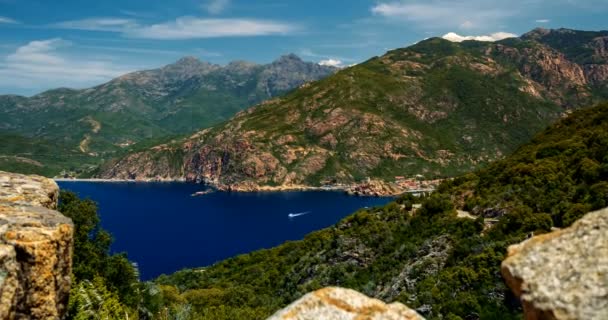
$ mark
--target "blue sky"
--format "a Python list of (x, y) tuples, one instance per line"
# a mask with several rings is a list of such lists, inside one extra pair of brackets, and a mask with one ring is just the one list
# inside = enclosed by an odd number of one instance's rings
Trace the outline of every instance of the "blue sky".
[(0, 0), (0, 94), (9, 93), (31, 95), (50, 88), (63, 87), (83, 88), (93, 86), (130, 71), (154, 68), (173, 62), (183, 56), (190, 55), (221, 65), (233, 60), (244, 60), (267, 63), (286, 53), (296, 53), (305, 60), (345, 65), (360, 62), (393, 48), (404, 47), (428, 37), (439, 36), (452, 32), (462, 36), (521, 34), (538, 26), (550, 28), (562, 27), (589, 30), (608, 29), (608, 0), (305, 0), (175, 0), (171, 1), (149, 0)]

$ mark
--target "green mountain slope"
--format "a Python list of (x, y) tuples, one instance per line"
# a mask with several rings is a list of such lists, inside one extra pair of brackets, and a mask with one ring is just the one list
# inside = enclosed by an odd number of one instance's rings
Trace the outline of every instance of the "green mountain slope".
[[(414, 308), (428, 319), (521, 319), (521, 308), (504, 285), (499, 269), (508, 245), (522, 241), (531, 232), (540, 233), (569, 225), (587, 211), (608, 206), (608, 103), (593, 108), (576, 112), (536, 136), (533, 141), (519, 148), (513, 155), (489, 165), (484, 169), (444, 183), (432, 196), (422, 199), (403, 197), (385, 207), (360, 210), (332, 227), (310, 234), (303, 241), (289, 242), (269, 250), (262, 250), (223, 261), (207, 268), (181, 271), (169, 276), (161, 276), (156, 282), (162, 286), (163, 306), (173, 313), (189, 304), (191, 319), (262, 319), (311, 290), (333, 285), (352, 288), (388, 302), (400, 301)], [(473, 217), (460, 213), (456, 209), (469, 210)], [(421, 202), (421, 209), (412, 209), (412, 203)]]
[(87, 167), (82, 165), (88, 163), (95, 163), (91, 156), (82, 153), (77, 148), (71, 149), (62, 144), (51, 140), (35, 139), (4, 132), (0, 130), (0, 168), (13, 172), (26, 172), (46, 176), (53, 176), (63, 171), (80, 172), (95, 169), (94, 165)]
[(581, 31), (565, 29), (551, 30), (539, 28), (532, 31), (524, 35), (522, 39), (532, 40), (537, 41), (564, 53), (568, 59), (586, 66), (601, 63), (606, 63), (608, 59), (605, 55), (597, 54), (600, 51), (604, 51), (608, 46), (608, 31), (601, 31), (597, 32), (589, 31)]
[[(605, 33), (556, 30), (535, 31), (523, 36), (492, 43), (470, 41), (454, 43), (438, 38), (429, 39), (407, 48), (394, 50), (299, 89), (285, 96), (264, 103), (240, 113), (228, 122), (184, 139), (132, 154), (104, 166), (98, 176), (106, 178), (185, 178), (192, 181), (201, 181), (238, 190), (254, 190), (262, 186), (321, 185), (327, 183), (354, 183), (369, 177), (392, 181), (395, 176), (410, 176), (421, 174), (428, 178), (450, 176), (463, 173), (511, 152), (565, 112), (608, 98), (607, 52), (604, 48)], [(581, 38), (578, 42), (571, 42), (566, 54), (544, 43), (546, 38), (559, 38), (563, 36)], [(576, 47), (592, 52), (593, 61), (570, 60), (571, 51)], [(169, 162), (163, 153), (183, 155), (182, 160)]]
[[(120, 155), (125, 148), (142, 141), (187, 133), (222, 122), (248, 106), (287, 92), (307, 82), (317, 80), (333, 73), (336, 69), (305, 62), (294, 55), (287, 55), (267, 65), (260, 65), (241, 61), (233, 62), (225, 66), (214, 65), (200, 61), (192, 57), (187, 57), (163, 68), (131, 73), (96, 87), (83, 90), (59, 89), (51, 90), (29, 98), (16, 96), (0, 96), (0, 130), (31, 139), (53, 141), (67, 149), (77, 149), (90, 160), (82, 165), (102, 163), (107, 157)], [(19, 149), (18, 153), (34, 153), (16, 141), (8, 139), (1, 142)], [(47, 161), (39, 156), (44, 165)], [(48, 173), (58, 173), (55, 169)]]

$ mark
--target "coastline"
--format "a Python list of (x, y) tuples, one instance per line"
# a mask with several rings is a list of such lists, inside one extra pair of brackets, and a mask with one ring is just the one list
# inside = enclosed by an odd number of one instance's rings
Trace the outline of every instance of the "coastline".
[(50, 178), (56, 182), (88, 182), (111, 183), (161, 183), (184, 182), (188, 182), (184, 179), (185, 180), (174, 179), (176, 180), (158, 180), (154, 179), (146, 180), (121, 179), (109, 179), (87, 178)]
[[(249, 189), (245, 189), (236, 187), (211, 184), (199, 184), (221, 192), (233, 192), (244, 193), (267, 192), (281, 192), (304, 191), (320, 191), (343, 192), (347, 192), (351, 185), (335, 187), (319, 187), (302, 185), (280, 186), (261, 186)], [(128, 179), (109, 179), (87, 178), (51, 178), (56, 182), (82, 182), (105, 183), (185, 183), (198, 184), (198, 183), (181, 179), (148, 179), (144, 180)]]
[[(367, 190), (361, 187), (366, 185), (358, 184), (346, 185), (326, 186), (316, 187), (318, 186), (298, 185), (268, 186), (249, 185), (245, 186), (233, 185), (219, 185), (211, 183), (212, 184), (201, 184), (201, 185), (220, 192), (255, 193), (294, 192), (320, 191), (329, 192), (342, 192), (351, 196), (368, 197), (395, 197), (407, 193), (416, 193), (433, 192), (433, 189), (415, 190), (408, 190), (397, 188), (386, 188)], [(184, 179), (109, 179), (87, 178), (52, 178), (57, 182), (80, 182), (103, 183), (187, 183), (198, 184)]]

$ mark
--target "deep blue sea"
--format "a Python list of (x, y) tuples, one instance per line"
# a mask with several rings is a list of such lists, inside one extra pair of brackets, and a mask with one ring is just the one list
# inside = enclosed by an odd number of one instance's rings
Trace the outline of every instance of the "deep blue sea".
[[(206, 266), (223, 259), (258, 249), (276, 246), (288, 240), (302, 239), (306, 234), (332, 225), (360, 208), (381, 205), (389, 202), (391, 198), (367, 198), (351, 197), (339, 192), (226, 193), (217, 192), (198, 197), (191, 197), (192, 193), (203, 190), (201, 185), (182, 183), (140, 183), (122, 182), (118, 183), (92, 182), (57, 182), (62, 189), (74, 191), (84, 198), (89, 198), (97, 202), (103, 227), (112, 233), (114, 240), (112, 252), (127, 252), (130, 259), (138, 263), (143, 280), (149, 280), (161, 274), (169, 274), (184, 268)], [(290, 213), (297, 216), (289, 217)]]

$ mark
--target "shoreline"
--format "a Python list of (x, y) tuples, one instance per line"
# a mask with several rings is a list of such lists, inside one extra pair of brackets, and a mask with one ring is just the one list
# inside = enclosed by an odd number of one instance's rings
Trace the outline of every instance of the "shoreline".
[[(360, 197), (397, 197), (400, 195), (408, 193), (417, 193), (418, 191), (413, 192), (409, 191), (404, 191), (397, 193), (373, 194), (358, 194), (350, 192), (357, 184), (326, 187), (321, 187), (301, 185), (283, 186), (261, 186), (251, 189), (234, 188), (230, 186), (218, 186), (211, 184), (198, 184), (194, 182), (183, 179), (161, 180), (157, 180), (153, 179), (147, 180), (117, 179), (78, 178), (51, 178), (56, 182), (80, 182), (103, 183), (187, 183), (195, 185), (200, 185), (212, 189), (217, 192), (253, 193), (267, 193), (290, 192), (312, 192), (316, 191), (331, 192), (339, 192), (347, 194), (351, 196)], [(423, 190), (429, 192), (433, 190)]]
[(254, 193), (260, 192), (261, 193), (305, 191), (319, 191), (346, 192), (352, 186), (332, 187), (320, 187), (299, 185), (289, 186), (261, 186), (253, 190), (246, 190), (238, 188), (233, 188), (221, 186), (219, 187), (212, 184), (203, 184), (185, 180), (186, 179), (164, 180), (156, 180), (152, 179), (148, 180), (118, 179), (107, 179), (85, 178), (50, 178), (56, 182), (81, 182), (104, 183), (185, 183), (195, 185), (200, 185), (214, 190), (218, 192)]
[(185, 180), (143, 180), (121, 179), (108, 179), (86, 178), (50, 178), (56, 182), (89, 182), (112, 183), (159, 183), (188, 182)]

